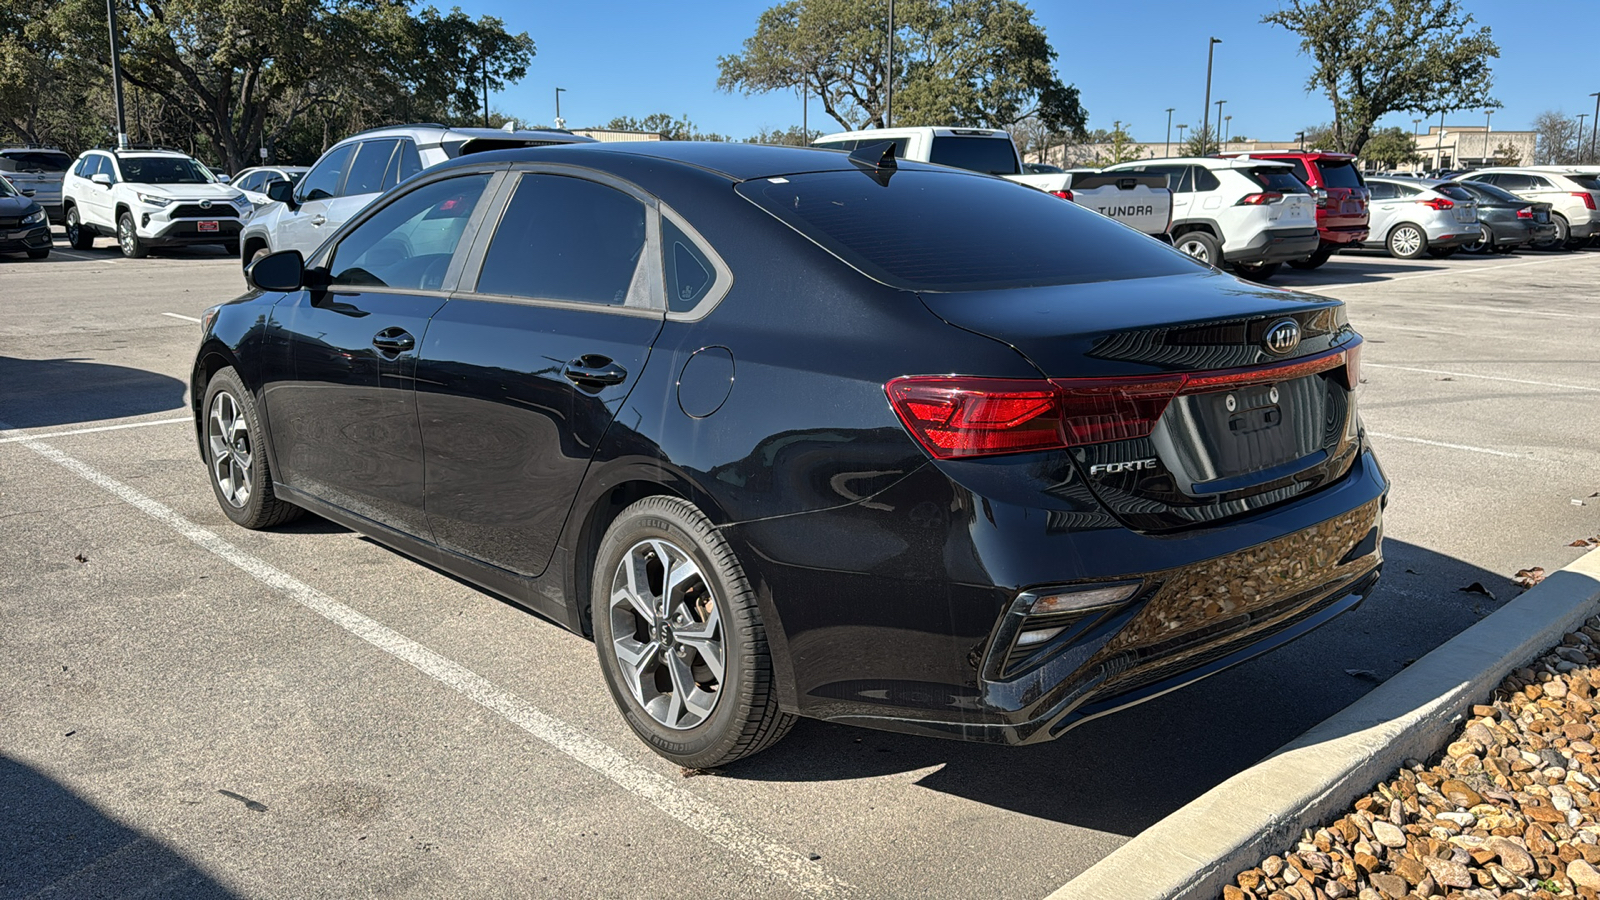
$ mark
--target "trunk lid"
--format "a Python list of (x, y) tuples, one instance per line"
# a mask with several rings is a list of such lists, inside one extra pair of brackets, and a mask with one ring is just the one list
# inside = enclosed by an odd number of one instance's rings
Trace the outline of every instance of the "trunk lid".
[[(1081, 481), (1110, 513), (1135, 531), (1168, 532), (1205, 524), (1285, 501), (1338, 480), (1355, 460), (1357, 427), (1350, 378), (1359, 337), (1347, 324), (1341, 302), (1242, 283), (1219, 273), (1001, 291), (919, 295), (931, 311), (952, 325), (999, 340), (1015, 348), (1064, 392), (1104, 390), (1106, 384), (1181, 384), (1148, 433), (1126, 439), (1077, 444), (1066, 449)], [(1300, 337), (1288, 350), (1269, 350), (1269, 336), (1290, 324)]]

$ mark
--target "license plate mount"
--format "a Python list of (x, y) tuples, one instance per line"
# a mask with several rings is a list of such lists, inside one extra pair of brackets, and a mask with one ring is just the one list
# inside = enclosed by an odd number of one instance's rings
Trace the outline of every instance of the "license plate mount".
[(219, 221), (200, 221), (198, 224), (198, 231), (202, 233), (217, 233), (220, 229)]

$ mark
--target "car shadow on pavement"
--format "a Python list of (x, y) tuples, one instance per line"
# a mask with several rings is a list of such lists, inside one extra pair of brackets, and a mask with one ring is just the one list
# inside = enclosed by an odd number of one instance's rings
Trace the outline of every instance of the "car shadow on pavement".
[(1271, 286), (1294, 289), (1315, 287), (1321, 285), (1344, 285), (1381, 283), (1402, 277), (1446, 270), (1455, 260), (1432, 260), (1403, 266), (1386, 256), (1376, 253), (1369, 255), (1354, 255), (1343, 253), (1332, 257), (1325, 265), (1313, 270), (1299, 270), (1286, 266), (1279, 270), (1270, 283)]
[(197, 898), (227, 898), (236, 896), (164, 843), (117, 822), (65, 787), (36, 769), (5, 757), (0, 757), (0, 837), (5, 849), (0, 854), (0, 897), (43, 897), (108, 898), (146, 896)]
[(145, 370), (96, 362), (80, 358), (28, 359), (0, 356), (0, 420), (19, 428), (49, 427), (130, 417), (156, 413), (188, 410), (184, 399), (185, 385), (178, 379)]
[[(1361, 607), (1276, 651), (1149, 702), (1082, 724), (1053, 742), (1018, 748), (946, 741), (802, 720), (788, 738), (764, 753), (727, 768), (722, 777), (766, 781), (827, 781), (861, 779), (928, 769), (915, 783), (922, 787), (1039, 818), (1132, 837), (1231, 776), (1261, 760), (1483, 617), (1520, 591), (1509, 579), (1421, 547), (1386, 539), (1385, 575), (1378, 588)], [(1460, 589), (1476, 584), (1497, 598)]]

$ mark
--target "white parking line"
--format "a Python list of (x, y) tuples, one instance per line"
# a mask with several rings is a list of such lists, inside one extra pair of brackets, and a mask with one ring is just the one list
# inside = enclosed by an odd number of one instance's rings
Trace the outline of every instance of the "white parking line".
[(1306, 288), (1335, 288), (1379, 286), (1399, 281), (1450, 275), (1467, 276), (1527, 266), (1541, 265), (1584, 260), (1592, 257), (1577, 254), (1568, 256), (1503, 264), (1487, 263), (1468, 267), (1458, 265), (1452, 268), (1415, 274), (1397, 276), (1377, 281), (1323, 284), (1306, 286)]
[(1473, 452), (1503, 457), (1531, 460), (1536, 458), (1529, 455), (1478, 447), (1396, 435), (1368, 430), (1367, 435), (1384, 439)]
[(162, 312), (161, 315), (178, 319), (193, 323), (200, 323), (201, 319), (200, 318), (169, 312)]
[(377, 622), (227, 542), (164, 505), (30, 435), (20, 433), (0, 421), (0, 440), (15, 440), (42, 457), (74, 473), (183, 535), (188, 540), (364, 641), (406, 663), (522, 729), (727, 850), (786, 880), (795, 890), (812, 897), (850, 895), (853, 887), (829, 876), (803, 854), (780, 845), (736, 821), (729, 812), (676, 785), (657, 772), (628, 760), (615, 750), (566, 723), (535, 708), (476, 673)]
[(1389, 369), (1448, 376), (1455, 378), (1468, 378), (1581, 391), (1600, 392), (1600, 386), (1576, 385), (1466, 373), (1415, 367), (1373, 363), (1363, 360), (1362, 364), (1363, 368)]
[(44, 433), (27, 433), (9, 437), (0, 438), (0, 444), (20, 442), (75, 435), (113, 431), (151, 426), (181, 423), (192, 423), (193, 419), (189, 417), (168, 419), (112, 425)]
[(1402, 298), (1393, 302), (1404, 304), (1407, 310), (1424, 309), (1452, 309), (1494, 314), (1587, 320), (1600, 320), (1600, 315), (1593, 315), (1566, 313), (1529, 309), (1525, 307), (1511, 307), (1486, 304), (1460, 304), (1413, 302)]

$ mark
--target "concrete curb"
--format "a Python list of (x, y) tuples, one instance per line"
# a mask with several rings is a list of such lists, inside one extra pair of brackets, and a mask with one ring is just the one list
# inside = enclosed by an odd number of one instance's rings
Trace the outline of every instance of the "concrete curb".
[(1048, 900), (1215, 900), (1238, 872), (1292, 845), (1306, 829), (1336, 816), (1376, 783), (1392, 775), (1406, 758), (1427, 759), (1449, 740), (1472, 704), (1482, 701), (1509, 672), (1537, 656), (1600, 610), (1600, 550), (1594, 550), (1557, 572), (1256, 765), (1227, 780), (1149, 828), (1049, 896)]

